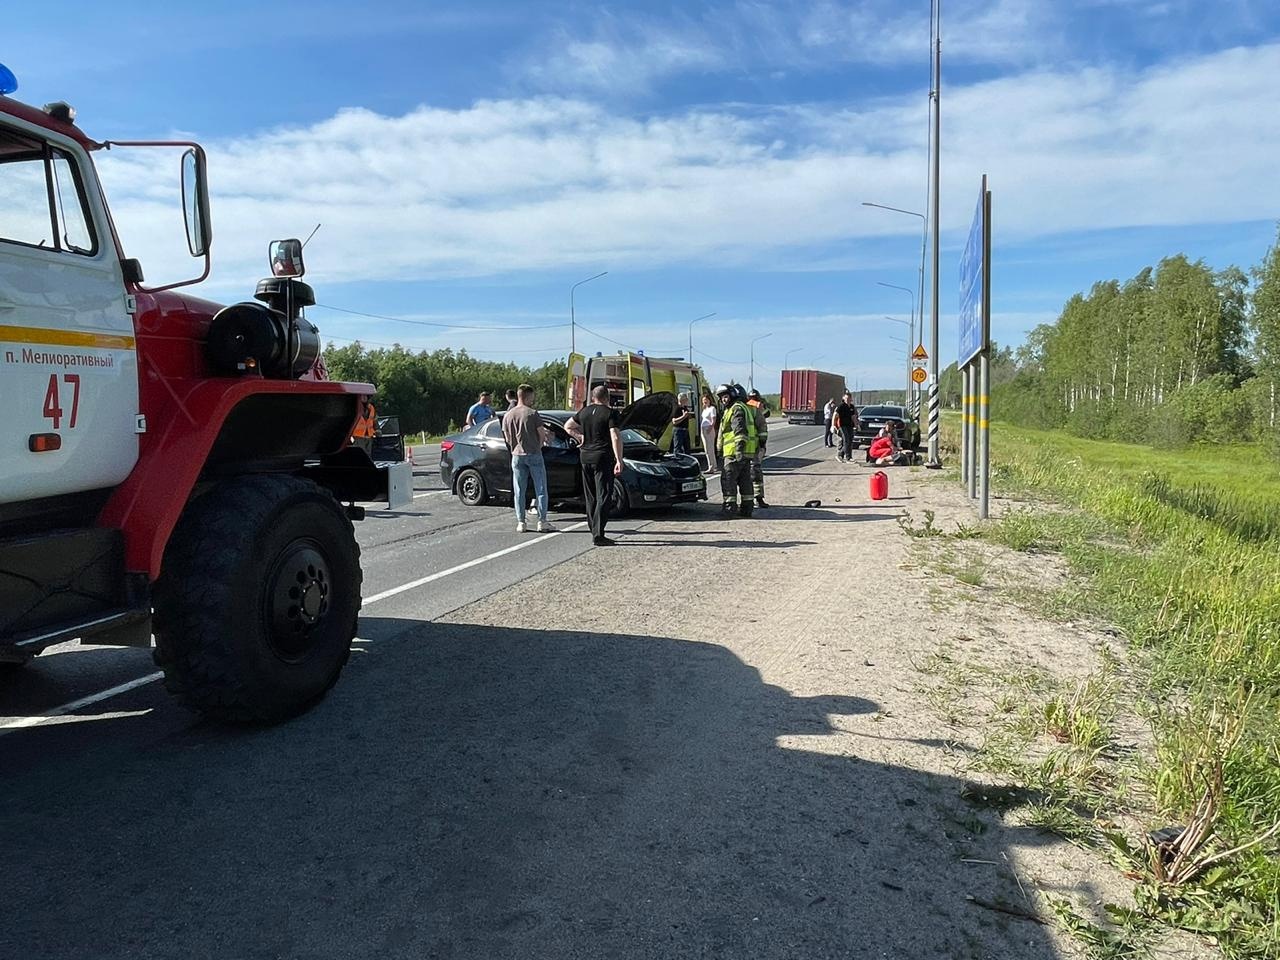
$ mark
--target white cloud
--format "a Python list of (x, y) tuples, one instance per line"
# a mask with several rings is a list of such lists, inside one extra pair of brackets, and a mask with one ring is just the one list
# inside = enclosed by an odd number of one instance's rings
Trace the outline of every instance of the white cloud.
[[(854, 104), (841, 111), (815, 107), (694, 109), (672, 116), (634, 119), (578, 99), (487, 100), (457, 111), (424, 106), (400, 117), (349, 108), (320, 123), (209, 143), (217, 279), (223, 286), (247, 283), (262, 273), (267, 239), (306, 234), (317, 221), (325, 226), (308, 252), (311, 270), (327, 282), (467, 276), (599, 264), (612, 269), (680, 264), (775, 265), (807, 247), (918, 230), (917, 222), (860, 207), (862, 199), (919, 209), (925, 174), (925, 104), (915, 97)], [(1039, 70), (963, 87), (944, 86), (944, 226), (955, 231), (968, 225), (981, 172), (992, 175), (997, 238), (1019, 238), (1088, 228), (1257, 220), (1280, 212), (1280, 182), (1273, 174), (1280, 143), (1269, 87), (1256, 79), (1280, 73), (1280, 45), (1236, 49), (1135, 72), (1112, 68)], [(176, 150), (158, 157), (136, 152), (109, 165), (115, 213), (130, 254), (142, 257), (152, 280), (186, 267), (176, 225)]]

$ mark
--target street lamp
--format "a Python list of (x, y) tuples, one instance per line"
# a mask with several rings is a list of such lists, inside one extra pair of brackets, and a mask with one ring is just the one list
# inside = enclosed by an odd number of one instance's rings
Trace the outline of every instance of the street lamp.
[(789, 369), (789, 357), (793, 354), (805, 348), (794, 348), (788, 351), (784, 355), (784, 361), (783, 365), (784, 369)]
[(574, 293), (577, 287), (596, 279), (607, 275), (608, 271), (603, 272), (575, 283), (571, 287), (571, 354), (576, 352), (576, 321), (574, 305)]
[(692, 331), (694, 324), (700, 321), (716, 316), (716, 312), (710, 313), (693, 319), (689, 324), (688, 360), (691, 365), (693, 362)]
[[(923, 344), (924, 334), (924, 279), (929, 222), (927, 216), (921, 213), (887, 205), (864, 201), (862, 205), (920, 218), (922, 222), (922, 237), (921, 256), (918, 279), (919, 300), (919, 340)], [(935, 309), (933, 352), (937, 353), (936, 329), (937, 325)], [(934, 266), (937, 270), (937, 261), (935, 256)], [(935, 381), (936, 379), (936, 358), (935, 360)], [(935, 284), (934, 296), (937, 296)], [(913, 304), (917, 301), (913, 298)]]
[(861, 205), (894, 212), (919, 218), (922, 222), (922, 239), (921, 258), (919, 270), (919, 296), (921, 341), (923, 338), (924, 277), (928, 232), (928, 220), (925, 214), (886, 205), (864, 201)]
[[(906, 377), (906, 385), (905, 404), (909, 406), (913, 383), (911, 377), (911, 367), (910, 350), (908, 350)], [(877, 284), (885, 287), (907, 292), (911, 299), (913, 320), (915, 312), (915, 293), (908, 288), (877, 280)], [(908, 335), (909, 340), (914, 338), (914, 326), (909, 324), (910, 329)]]
[(749, 389), (754, 389), (754, 347), (755, 343), (763, 339), (770, 337), (773, 333), (767, 333), (753, 339), (750, 343), (750, 361), (749, 384)]

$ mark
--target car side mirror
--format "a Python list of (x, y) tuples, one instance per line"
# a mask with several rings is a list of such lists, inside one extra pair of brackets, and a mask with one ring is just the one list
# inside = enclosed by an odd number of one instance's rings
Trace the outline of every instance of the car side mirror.
[(301, 241), (295, 238), (273, 241), (269, 248), (269, 261), (273, 275), (277, 277), (286, 277), (290, 278), (303, 276), (305, 272)]
[(205, 256), (208, 252), (212, 235), (209, 217), (209, 202), (205, 158), (203, 151), (194, 147), (184, 151), (181, 166), (181, 180), (184, 218), (189, 249), (193, 257)]

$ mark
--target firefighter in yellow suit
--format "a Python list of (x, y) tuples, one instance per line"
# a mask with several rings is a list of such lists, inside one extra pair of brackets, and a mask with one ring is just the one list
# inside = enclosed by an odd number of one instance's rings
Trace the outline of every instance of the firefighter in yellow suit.
[(757, 433), (754, 411), (746, 404), (746, 392), (739, 384), (722, 384), (717, 390), (717, 396), (723, 406), (719, 436), (719, 444), (722, 461), (721, 480), (724, 514), (750, 518), (753, 510), (750, 479), (752, 459), (757, 453)]
[(751, 461), (750, 470), (755, 507), (766, 508), (770, 505), (764, 499), (764, 477), (762, 465), (765, 457), (768, 435), (768, 411), (758, 390), (751, 389), (747, 402), (754, 415), (757, 437), (757, 450)]

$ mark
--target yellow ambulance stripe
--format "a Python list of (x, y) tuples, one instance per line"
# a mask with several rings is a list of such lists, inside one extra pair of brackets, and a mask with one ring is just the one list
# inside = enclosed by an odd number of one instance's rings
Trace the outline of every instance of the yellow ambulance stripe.
[(104, 334), (66, 330), (0, 325), (0, 341), (49, 345), (87, 347), (110, 349), (134, 349), (135, 339), (131, 336)]

